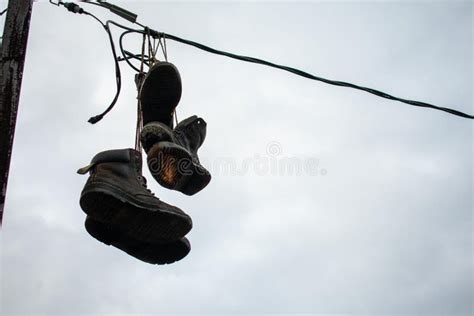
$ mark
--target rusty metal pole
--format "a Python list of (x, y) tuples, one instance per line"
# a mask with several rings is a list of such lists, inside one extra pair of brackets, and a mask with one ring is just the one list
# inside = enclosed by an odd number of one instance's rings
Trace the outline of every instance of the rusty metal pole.
[(19, 101), (25, 57), (33, 2), (33, 0), (9, 0), (1, 48), (0, 90), (0, 177), (1, 185), (0, 208), (0, 226), (2, 223), (10, 164)]

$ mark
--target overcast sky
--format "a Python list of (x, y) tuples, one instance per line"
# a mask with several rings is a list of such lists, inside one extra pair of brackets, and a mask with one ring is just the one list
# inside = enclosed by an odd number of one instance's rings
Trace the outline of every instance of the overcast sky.
[[(214, 177), (207, 188), (191, 197), (161, 188), (143, 168), (151, 189), (164, 201), (180, 207), (193, 218), (194, 227), (188, 236), (193, 247), (186, 259), (171, 265), (154, 267), (91, 238), (84, 228), (85, 215), (79, 207), (79, 195), (87, 177), (75, 173), (102, 150), (133, 147), (136, 99), (132, 70), (123, 65), (123, 90), (115, 109), (94, 127), (86, 119), (105, 110), (115, 92), (113, 63), (106, 34), (95, 21), (40, 1), (34, 5), (1, 241), (2, 314), (53, 314), (260, 313), (472, 315), (473, 277), (473, 121), (443, 113), (381, 99), (363, 92), (325, 85), (273, 69), (212, 55), (168, 40), (168, 59), (179, 67), (183, 81), (183, 95), (177, 112), (180, 120), (196, 113), (208, 122), (207, 138), (199, 154)], [(112, 1), (138, 14), (141, 24), (221, 49), (303, 69), (316, 75), (369, 86), (389, 93), (473, 113), (473, 2), (410, 2), (204, 2)], [(83, 7), (103, 18), (128, 23), (106, 11), (83, 3)], [(313, 167), (296, 174), (284, 168), (289, 160)], [(139, 42), (129, 39), (128, 49), (139, 52)]]

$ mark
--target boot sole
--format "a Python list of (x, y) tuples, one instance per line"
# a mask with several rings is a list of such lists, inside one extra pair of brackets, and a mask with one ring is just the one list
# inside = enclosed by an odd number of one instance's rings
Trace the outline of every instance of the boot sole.
[(89, 217), (86, 218), (85, 225), (86, 231), (93, 237), (106, 245), (110, 245), (123, 251), (139, 260), (152, 264), (169, 264), (180, 260), (187, 256), (191, 249), (189, 241), (185, 238), (170, 242), (150, 243), (138, 241), (130, 237), (122, 231), (112, 226), (95, 220)]
[(128, 194), (106, 183), (95, 183), (85, 187), (81, 195), (80, 202), (81, 207), (85, 213), (95, 220), (114, 226), (128, 234), (131, 237), (140, 241), (149, 242), (170, 241), (177, 240), (185, 236), (192, 229), (192, 220), (188, 215), (170, 210), (157, 210), (156, 206), (148, 205), (141, 203)]
[(141, 132), (140, 138), (144, 150), (147, 152), (153, 147), (153, 145), (159, 142), (164, 141), (172, 142), (172, 130), (167, 126), (162, 123), (156, 122), (151, 123), (144, 126)]
[(210, 173), (203, 167), (194, 163), (191, 156), (187, 151), (171, 142), (164, 141), (156, 144), (149, 150), (154, 154), (146, 156), (149, 169), (152, 175), (159, 184), (166, 188), (179, 191), (187, 195), (193, 195), (207, 186), (211, 179)]
[(182, 90), (181, 78), (177, 69), (173, 64), (165, 62), (161, 62), (153, 67), (145, 78), (140, 94), (140, 98), (142, 105), (144, 124), (153, 121), (158, 121), (168, 125), (172, 122), (172, 115), (175, 108), (178, 104), (181, 98)]

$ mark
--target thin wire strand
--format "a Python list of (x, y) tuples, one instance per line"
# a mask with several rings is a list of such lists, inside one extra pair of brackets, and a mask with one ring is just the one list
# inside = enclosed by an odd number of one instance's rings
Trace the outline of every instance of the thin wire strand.
[(130, 53), (130, 55), (128, 51), (124, 50), (123, 45), (123, 40), (124, 38), (127, 34), (136, 33), (135, 31), (129, 31), (129, 30), (122, 33), (119, 39), (119, 46), (121, 51), (124, 58), (123, 60), (125, 60), (128, 65), (135, 70), (135, 71), (140, 72), (139, 68), (135, 67), (130, 61), (131, 57), (132, 58), (140, 60), (142, 59), (138, 58), (139, 56), (142, 57), (139, 54), (137, 55)]
[(162, 37), (160, 37), (158, 38), (159, 42), (159, 48), (160, 46), (163, 54), (163, 56), (166, 62), (168, 61), (166, 47), (167, 46), (163, 43), (165, 42), (165, 38), (163, 36), (163, 40), (162, 42)]
[(102, 7), (100, 4), (93, 2), (89, 0), (81, 0), (78, 2), (83, 2), (88, 4), (92, 4), (93, 5)]
[(163, 37), (164, 50), (165, 60), (168, 61), (167, 48), (166, 41), (166, 37)]
[(135, 139), (135, 150), (136, 150), (141, 153), (142, 147), (140, 139), (140, 135), (143, 127), (143, 123), (142, 110), (140, 96), (142, 84), (142, 77), (141, 77), (144, 72), (145, 58), (145, 46), (147, 35), (143, 34), (141, 61), (139, 77), (138, 76), (139, 79), (137, 83), (137, 119)]
[(156, 40), (157, 39), (153, 38), (153, 50), (152, 48), (153, 55), (152, 57), (155, 62), (156, 60), (156, 54), (158, 45)]

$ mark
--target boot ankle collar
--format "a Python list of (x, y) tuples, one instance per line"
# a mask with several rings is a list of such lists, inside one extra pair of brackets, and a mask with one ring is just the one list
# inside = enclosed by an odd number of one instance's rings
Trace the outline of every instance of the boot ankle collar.
[(91, 162), (92, 164), (96, 164), (106, 162), (130, 162), (131, 160), (132, 154), (136, 151), (133, 149), (117, 149), (113, 150), (109, 150), (99, 153), (95, 156), (94, 157)]
[(175, 129), (184, 129), (193, 122), (198, 119), (197, 115), (192, 115), (192, 116), (185, 119), (178, 123)]
[[(183, 138), (187, 139), (188, 144), (190, 142), (194, 144), (195, 146), (200, 147), (204, 141), (206, 137), (206, 129), (207, 125), (205, 121), (201, 118), (195, 115), (191, 116), (191, 117), (187, 118), (179, 123), (174, 130), (175, 134), (179, 140), (183, 141)], [(198, 123), (201, 126), (197, 126)]]
[(132, 159), (132, 154), (137, 160), (137, 156), (141, 167), (141, 155), (136, 150), (132, 149), (116, 149), (112, 150), (104, 151), (95, 155), (89, 165), (79, 169), (77, 173), (81, 174), (85, 174), (97, 164), (101, 163), (112, 162), (118, 162), (129, 163)]

